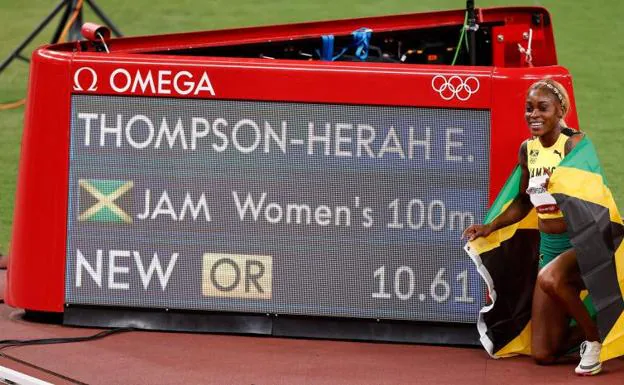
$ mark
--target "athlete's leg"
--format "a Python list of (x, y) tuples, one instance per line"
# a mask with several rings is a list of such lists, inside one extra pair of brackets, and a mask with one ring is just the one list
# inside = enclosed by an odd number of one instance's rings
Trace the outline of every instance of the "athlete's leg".
[(537, 364), (546, 365), (554, 363), (560, 352), (561, 346), (567, 338), (568, 332), (569, 319), (564, 308), (557, 300), (546, 293), (539, 284), (536, 284), (534, 289), (531, 320), (532, 328), (532, 355)]
[(596, 325), (590, 316), (579, 296), (581, 289), (584, 287), (576, 259), (576, 254), (574, 249), (569, 249), (561, 254), (541, 270), (538, 275), (537, 284), (547, 295), (554, 299), (559, 303), (559, 307), (564, 309), (567, 314), (575, 319), (585, 335), (587, 341), (600, 341), (599, 333)]
[(577, 323), (569, 328), (567, 336), (564, 341), (561, 349), (559, 355), (564, 355), (571, 351), (578, 351), (579, 348), (582, 342), (586, 340), (585, 334)]

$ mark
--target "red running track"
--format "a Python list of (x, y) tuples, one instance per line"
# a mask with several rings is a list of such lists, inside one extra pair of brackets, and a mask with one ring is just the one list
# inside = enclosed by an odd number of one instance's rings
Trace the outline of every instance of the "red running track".
[[(578, 377), (573, 372), (577, 359), (550, 367), (536, 366), (528, 356), (494, 361), (480, 348), (461, 348), (408, 344), (378, 343), (237, 336), (229, 335), (151, 332), (145, 331), (116, 334), (94, 341), (56, 345), (13, 347), (0, 351), (0, 365), (55, 384), (245, 384), (249, 385), (278, 384), (312, 384), (317, 385), (364, 384), (489, 384), (493, 385), (538, 384), (624, 384), (624, 359), (617, 359), (606, 362), (600, 375), (589, 378)], [(29, 322), (22, 319), (23, 311), (0, 304), (0, 339), (24, 339), (57, 338), (93, 335), (101, 330)], [(6, 270), (0, 270), (0, 293), (4, 292)]]

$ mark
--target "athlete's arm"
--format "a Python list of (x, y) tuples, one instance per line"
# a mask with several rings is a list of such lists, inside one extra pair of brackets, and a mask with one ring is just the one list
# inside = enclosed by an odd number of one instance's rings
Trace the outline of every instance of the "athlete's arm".
[(529, 212), (533, 208), (526, 190), (528, 186), (529, 177), (529, 173), (527, 165), (527, 142), (525, 141), (520, 147), (518, 163), (521, 169), (521, 179), (519, 193), (509, 206), (496, 218), (488, 224), (476, 224), (468, 227), (463, 233), (462, 238), (466, 238), (470, 241), (480, 237), (486, 237), (495, 231), (522, 220)]

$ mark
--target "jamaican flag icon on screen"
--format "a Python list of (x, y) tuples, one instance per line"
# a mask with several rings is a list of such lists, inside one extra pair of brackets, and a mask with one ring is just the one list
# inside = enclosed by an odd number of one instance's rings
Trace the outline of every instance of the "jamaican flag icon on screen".
[(132, 223), (132, 218), (129, 214), (132, 203), (132, 194), (128, 192), (133, 188), (133, 182), (120, 180), (88, 179), (79, 179), (80, 192), (79, 201), (79, 221), (103, 222), (108, 223), (124, 223), (128, 224)]
[[(576, 251), (578, 263), (596, 313), (596, 320), (602, 340), (601, 362), (624, 354), (624, 226), (610, 190), (605, 181), (594, 147), (588, 138), (583, 138), (562, 161), (551, 176), (548, 189), (557, 202), (565, 217), (571, 242)], [(538, 256), (539, 234), (537, 228), (537, 216), (534, 209), (522, 221), (496, 231), (485, 238), (479, 238), (468, 243), (465, 248), (475, 263), (480, 274), (488, 286), (489, 298), (488, 304), (481, 310), (477, 324), (482, 344), (493, 358), (531, 353), (531, 329), (530, 324), (532, 295), (538, 269)], [(519, 191), (520, 170), (517, 166), (486, 216), (485, 223), (490, 222), (508, 206)]]

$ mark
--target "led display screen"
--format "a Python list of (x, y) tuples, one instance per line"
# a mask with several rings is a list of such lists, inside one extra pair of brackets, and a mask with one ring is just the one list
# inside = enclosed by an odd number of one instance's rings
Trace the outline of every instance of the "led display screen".
[(71, 304), (427, 321), (474, 322), (485, 298), (478, 274), (462, 248), (461, 233), (465, 227), (484, 218), (488, 202), (490, 113), (484, 110), (193, 99), (73, 95), (71, 113), (67, 244), (66, 303)]

